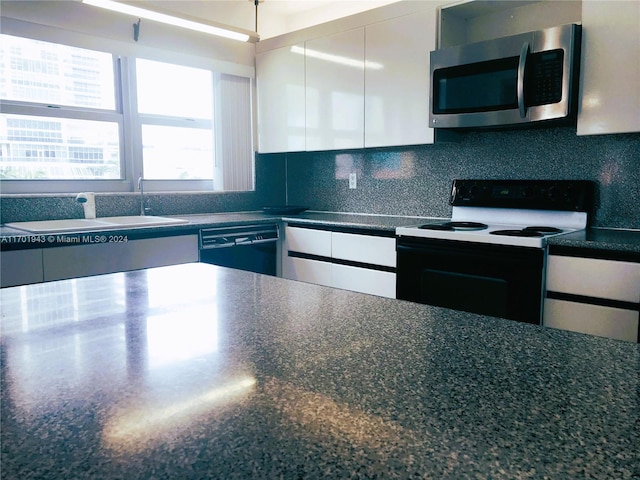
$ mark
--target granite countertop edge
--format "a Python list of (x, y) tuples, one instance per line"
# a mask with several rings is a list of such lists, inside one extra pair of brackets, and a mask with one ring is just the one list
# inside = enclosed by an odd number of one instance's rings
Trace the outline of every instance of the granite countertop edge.
[[(198, 233), (199, 229), (220, 227), (278, 222), (302, 223), (310, 225), (359, 229), (377, 231), (394, 232), (396, 227), (414, 225), (435, 220), (431, 217), (394, 216), (348, 213), (309, 211), (295, 215), (276, 215), (264, 213), (260, 211), (249, 211), (245, 212), (236, 212), (201, 214), (163, 215), (164, 217), (188, 220), (187, 224), (162, 225), (102, 230), (99, 229), (79, 232), (54, 232), (43, 234), (36, 234), (0, 225), (0, 250), (11, 250), (48, 247), (54, 247), (66, 242), (46, 241), (48, 237), (63, 238), (90, 236), (94, 235), (129, 236), (131, 239), (190, 234)], [(45, 238), (42, 242), (36, 241), (41, 237)], [(35, 241), (28, 241), (31, 237)]]
[(552, 237), (548, 240), (548, 245), (552, 254), (559, 247), (573, 249), (582, 249), (603, 252), (601, 253), (616, 252), (630, 254), (635, 258), (636, 254), (640, 262), (640, 230), (630, 229), (620, 229), (597, 227), (590, 228), (569, 234)]
[[(323, 227), (334, 227), (387, 232), (394, 232), (397, 227), (417, 225), (442, 220), (436, 217), (381, 215), (356, 213), (331, 212), (310, 210), (294, 215), (275, 215), (257, 211), (198, 214), (166, 215), (166, 217), (185, 219), (190, 222), (186, 224), (153, 226), (79, 232), (52, 233), (51, 235), (69, 237), (94, 234), (127, 235), (137, 238), (190, 234), (196, 233), (202, 228), (252, 224), (257, 223), (282, 222)], [(621, 252), (640, 255), (640, 229), (621, 229), (601, 227), (594, 227), (584, 230), (550, 238), (547, 243), (551, 249), (558, 247), (598, 250), (605, 252)], [(1, 250), (36, 248), (46, 246), (16, 240), (37, 235), (0, 225)]]

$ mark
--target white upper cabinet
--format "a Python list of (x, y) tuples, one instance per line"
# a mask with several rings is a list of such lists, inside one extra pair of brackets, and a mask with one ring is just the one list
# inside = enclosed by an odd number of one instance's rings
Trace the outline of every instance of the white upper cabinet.
[(581, 98), (578, 115), (578, 135), (635, 132), (640, 132), (640, 4), (637, 0), (629, 1), (600, 1), (586, 0), (582, 2), (583, 48), (581, 70)]
[(428, 118), (430, 77), (429, 72), (429, 54), (436, 46), (436, 27), (437, 8), (445, 2), (434, 0), (427, 2), (398, 2), (366, 12), (262, 41), (256, 47), (258, 149), (261, 153), (350, 149), (434, 143), (434, 130), (429, 128)]
[(306, 147), (305, 142), (305, 68), (304, 43), (280, 48), (256, 54), (258, 125), (258, 152), (267, 153), (293, 151), (304, 151)]
[(366, 27), (365, 50), (365, 147), (395, 146), (433, 143), (434, 139), (433, 129), (429, 128), (429, 105), (430, 73), (429, 57), (430, 51), (435, 49), (436, 36), (435, 32), (436, 18), (436, 9), (431, 9), (376, 24)]
[(364, 27), (347, 31), (307, 41), (305, 45), (306, 70), (306, 149), (310, 151), (361, 148), (364, 144)]

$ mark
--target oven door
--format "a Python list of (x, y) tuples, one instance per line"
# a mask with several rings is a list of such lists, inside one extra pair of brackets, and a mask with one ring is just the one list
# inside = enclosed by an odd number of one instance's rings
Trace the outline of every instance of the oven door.
[(541, 322), (542, 276), (544, 254), (542, 249), (439, 240), (399, 237), (397, 243), (397, 298), (416, 302), (536, 324)]

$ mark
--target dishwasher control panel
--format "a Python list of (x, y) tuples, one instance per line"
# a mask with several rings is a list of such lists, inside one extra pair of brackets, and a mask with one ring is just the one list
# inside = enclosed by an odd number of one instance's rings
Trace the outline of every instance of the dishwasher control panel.
[(277, 241), (279, 237), (279, 230), (277, 224), (267, 224), (261, 225), (259, 224), (255, 225), (248, 225), (228, 227), (220, 227), (204, 229), (200, 230), (200, 249), (226, 248), (230, 247), (263, 243)]

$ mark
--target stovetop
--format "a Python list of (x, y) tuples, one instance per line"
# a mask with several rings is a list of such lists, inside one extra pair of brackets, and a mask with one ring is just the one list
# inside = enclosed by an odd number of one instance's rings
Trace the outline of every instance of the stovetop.
[(451, 225), (452, 220), (397, 228), (396, 235), (429, 239), (437, 239), (501, 245), (517, 246), (535, 248), (543, 248), (551, 237), (577, 231), (580, 228), (563, 228), (552, 226), (542, 225), (506, 224), (497, 223), (485, 224), (471, 227)]
[(429, 239), (437, 239), (538, 248), (543, 248), (550, 237), (574, 232), (586, 228), (590, 209), (592, 205), (592, 185), (586, 181), (512, 180), (455, 180), (452, 185), (449, 202), (452, 207), (452, 215), (450, 219), (406, 227), (396, 228), (396, 235)]

